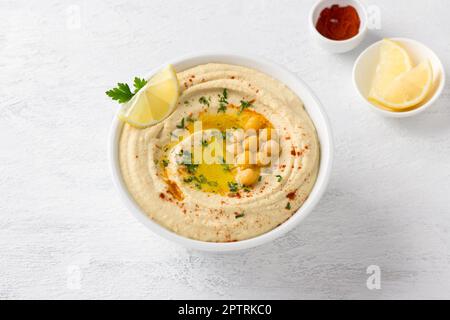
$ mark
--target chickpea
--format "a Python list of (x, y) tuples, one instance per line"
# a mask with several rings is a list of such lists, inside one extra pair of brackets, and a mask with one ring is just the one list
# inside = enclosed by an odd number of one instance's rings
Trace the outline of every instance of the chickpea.
[(264, 126), (263, 120), (262, 122), (259, 116), (251, 116), (247, 121), (244, 126), (244, 129), (247, 130), (251, 129), (256, 130), (258, 130)]
[(253, 136), (249, 136), (244, 139), (243, 146), (245, 150), (257, 151), (258, 147), (258, 137), (255, 135), (251, 135)]
[(258, 170), (255, 170), (251, 168), (247, 168), (245, 169), (239, 170), (237, 174), (236, 173), (236, 178), (237, 182), (245, 186), (249, 186), (254, 184), (258, 180), (259, 176), (259, 174)]
[(274, 155), (278, 155), (280, 152), (280, 148), (279, 144), (275, 141), (274, 140), (270, 140), (266, 142), (265, 142), (263, 146), (262, 147), (262, 151), (263, 151), (265, 155), (269, 156)]

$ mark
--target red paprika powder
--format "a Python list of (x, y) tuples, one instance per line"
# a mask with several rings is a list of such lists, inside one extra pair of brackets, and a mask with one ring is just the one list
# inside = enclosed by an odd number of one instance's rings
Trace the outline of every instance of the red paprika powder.
[(332, 40), (344, 40), (349, 39), (358, 34), (360, 26), (360, 19), (356, 9), (352, 6), (346, 6), (342, 7), (338, 5), (333, 5), (330, 7), (322, 10), (316, 25), (316, 28), (321, 35)]

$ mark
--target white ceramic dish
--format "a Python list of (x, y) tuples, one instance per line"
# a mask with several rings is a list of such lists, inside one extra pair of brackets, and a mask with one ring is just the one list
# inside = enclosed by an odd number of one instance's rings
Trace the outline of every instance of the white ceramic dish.
[(359, 94), (366, 103), (365, 104), (372, 110), (384, 116), (397, 118), (415, 115), (428, 109), (438, 98), (442, 92), (445, 84), (445, 72), (442, 63), (433, 51), (423, 44), (417, 41), (405, 38), (389, 38), (397, 42), (406, 49), (411, 57), (414, 66), (424, 59), (429, 59), (431, 63), (433, 71), (433, 86), (431, 92), (418, 107), (412, 110), (404, 112), (396, 112), (383, 109), (379, 107), (367, 99), (379, 56), (379, 52), (382, 41), (374, 43), (361, 53), (355, 62), (353, 69), (353, 84)]
[[(228, 54), (202, 54), (200, 55), (193, 55), (167, 62), (173, 64), (176, 70), (180, 71), (201, 64), (212, 62), (219, 62), (240, 65), (256, 69), (265, 73), (283, 82), (302, 99), (309, 114), (315, 124), (320, 142), (321, 154), (320, 167), (317, 180), (311, 193), (307, 200), (299, 210), (288, 220), (276, 228), (262, 235), (246, 240), (236, 242), (222, 243), (204, 242), (183, 237), (166, 229), (150, 219), (139, 207), (130, 195), (122, 179), (118, 159), (118, 141), (123, 125), (116, 116), (113, 121), (110, 133), (109, 146), (109, 154), (113, 179), (121, 197), (132, 214), (148, 228), (161, 236), (189, 248), (206, 251), (219, 252), (242, 250), (264, 244), (285, 234), (296, 226), (312, 211), (325, 191), (330, 175), (332, 163), (333, 151), (332, 135), (330, 125), (326, 115), (318, 99), (302, 80), (279, 66), (259, 58)], [(149, 77), (161, 68), (157, 68), (147, 75)]]
[[(309, 23), (311, 34), (320, 46), (326, 50), (333, 53), (342, 53), (350, 51), (357, 47), (361, 43), (365, 36), (367, 31), (367, 13), (360, 1), (356, 0), (319, 0), (311, 9), (309, 17)], [(317, 31), (316, 24), (322, 10), (335, 4), (342, 6), (352, 6), (357, 10), (360, 20), (360, 28), (358, 34), (351, 38), (350, 39), (338, 41), (329, 39), (325, 37)]]

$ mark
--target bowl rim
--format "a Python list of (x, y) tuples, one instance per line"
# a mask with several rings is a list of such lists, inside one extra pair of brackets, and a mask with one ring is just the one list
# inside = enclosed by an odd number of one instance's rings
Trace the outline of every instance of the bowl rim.
[(179, 235), (165, 228), (147, 216), (131, 196), (122, 178), (119, 165), (118, 152), (119, 148), (118, 143), (123, 124), (116, 115), (113, 119), (110, 129), (108, 151), (108, 155), (113, 182), (123, 202), (132, 215), (153, 232), (164, 238), (179, 244), (187, 248), (212, 252), (224, 252), (244, 250), (267, 243), (287, 233), (299, 224), (315, 207), (323, 195), (330, 179), (333, 159), (333, 143), (331, 127), (328, 117), (320, 101), (304, 81), (283, 67), (260, 57), (244, 55), (240, 53), (205, 52), (187, 55), (169, 61), (150, 71), (145, 77), (149, 77), (168, 64), (172, 64), (182, 70), (196, 65), (213, 62), (234, 64), (249, 67), (265, 73), (287, 85), (286, 82), (293, 82), (297, 89), (289, 88), (296, 93), (300, 88), (304, 91), (302, 99), (306, 96), (312, 103), (305, 108), (310, 116), (314, 108), (316, 120), (312, 120), (319, 136), (319, 127), (322, 135), (319, 139), (321, 153), (320, 165), (317, 178), (313, 188), (308, 198), (298, 210), (285, 222), (273, 229), (263, 234), (249, 239), (233, 242), (209, 242), (192, 239)]
[(440, 96), (445, 86), (446, 76), (444, 67), (439, 57), (430, 47), (419, 41), (410, 38), (402, 37), (389, 37), (390, 40), (401, 42), (409, 42), (409, 43), (426, 49), (436, 60), (441, 73), (441, 77), (440, 82), (433, 95), (426, 103), (412, 110), (401, 112), (389, 111), (376, 106), (367, 99), (360, 90), (356, 78), (356, 71), (361, 61), (366, 54), (375, 47), (380, 45), (384, 38), (373, 43), (360, 53), (354, 63), (352, 71), (352, 79), (353, 85), (358, 94), (364, 101), (367, 106), (373, 111), (377, 112), (382, 115), (390, 117), (399, 118), (412, 116), (420, 113), (431, 107)]
[(358, 0), (342, 0), (347, 2), (355, 4), (358, 8), (358, 14), (360, 10), (362, 14), (360, 17), (361, 24), (359, 30), (357, 34), (350, 38), (345, 40), (336, 40), (330, 39), (322, 35), (317, 29), (315, 25), (314, 17), (314, 13), (319, 5), (327, 1), (332, 2), (334, 0), (317, 0), (310, 10), (309, 15), (309, 21), (310, 27), (317, 36), (321, 39), (329, 43), (334, 45), (350, 43), (356, 41), (361, 38), (364, 37), (367, 30), (367, 22), (368, 18), (367, 15), (367, 11), (364, 5)]

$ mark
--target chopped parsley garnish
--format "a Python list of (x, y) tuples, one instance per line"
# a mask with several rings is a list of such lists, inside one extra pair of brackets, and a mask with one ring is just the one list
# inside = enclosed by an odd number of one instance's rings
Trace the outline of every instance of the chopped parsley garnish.
[(258, 178), (258, 182), (260, 182), (262, 180), (262, 176), (260, 175)]
[(166, 159), (163, 159), (162, 162), (164, 167), (167, 167), (169, 163), (170, 162)]
[(280, 175), (276, 175), (278, 183), (279, 182), (281, 182), (282, 178), (282, 176)]
[(189, 105), (190, 104), (188, 100), (185, 100), (184, 103), (185, 105)]
[(214, 181), (209, 181), (206, 183), (210, 186), (218, 187), (216, 186), (218, 186), (218, 182)]
[(195, 182), (194, 185), (199, 189), (201, 189), (201, 187), (203, 184), (207, 184), (210, 186), (218, 186), (218, 182), (214, 181), (208, 181), (206, 177), (202, 174), (198, 175), (200, 176), (189, 176), (183, 179), (184, 182), (187, 183)]
[(227, 109), (227, 105), (223, 105), (221, 104), (218, 109), (218, 113), (222, 112), (225, 113)]
[(200, 176), (199, 174), (198, 180), (199, 182), (203, 184), (203, 183), (207, 183), (207, 181), (206, 177), (202, 174)]
[(252, 102), (250, 101), (241, 100), (240, 102), (241, 104), (240, 103), (240, 108), (239, 113), (241, 113), (246, 109), (252, 106)]
[(199, 165), (197, 164), (184, 163), (184, 165), (186, 168), (188, 172), (188, 173), (193, 174), (195, 174)]
[(133, 84), (134, 86), (134, 91), (132, 92), (128, 84), (126, 83), (118, 83), (116, 87), (107, 91), (106, 90), (106, 94), (114, 100), (118, 101), (119, 103), (123, 103), (127, 102), (143, 87), (144, 87), (147, 82), (147, 80), (136, 77), (135, 76)]
[(221, 94), (217, 95), (219, 96), (219, 107), (217, 112), (219, 113), (221, 112), (225, 113), (227, 109), (227, 105), (229, 104), (227, 98), (228, 100), (228, 92), (226, 88), (224, 88), (223, 91), (222, 96)]
[(288, 202), (285, 208), (285, 209), (290, 210), (291, 209), (291, 205), (290, 202)]
[(184, 129), (185, 127), (185, 119), (184, 116), (181, 120), (180, 124), (176, 125), (176, 127), (180, 129)]
[(193, 164), (192, 161), (192, 155), (189, 151), (185, 151), (182, 149), (181, 149), (178, 155), (183, 158), (182, 159), (181, 164), (183, 164), (186, 168), (189, 174), (195, 174), (199, 164)]
[(238, 183), (234, 182), (230, 182), (229, 180), (228, 184), (229, 190), (232, 192), (237, 192), (238, 190)]
[(207, 140), (203, 140), (202, 142), (202, 146), (205, 147), (206, 147), (210, 144), (209, 143)]
[(133, 84), (135, 89), (134, 91), (134, 95), (135, 94), (142, 88), (147, 84), (147, 80), (146, 80), (142, 78), (135, 77), (134, 80)]
[(235, 217), (237, 220), (237, 218), (241, 218), (245, 216), (245, 214), (243, 213), (239, 213), (241, 214), (237, 214)]
[(200, 103), (209, 107), (210, 105), (211, 98), (209, 97), (207, 98), (203, 96), (199, 98), (199, 101)]

